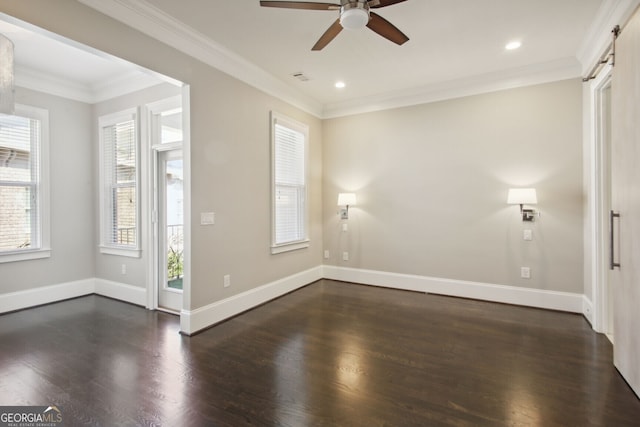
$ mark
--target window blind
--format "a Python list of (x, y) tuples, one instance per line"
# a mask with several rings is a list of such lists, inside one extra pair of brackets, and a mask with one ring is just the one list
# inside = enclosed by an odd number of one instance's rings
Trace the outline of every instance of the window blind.
[(113, 245), (136, 247), (138, 227), (137, 222), (137, 149), (136, 126), (134, 118), (102, 127), (103, 149), (103, 165), (104, 197), (107, 199), (105, 205), (109, 212), (105, 233), (105, 243)]
[(15, 115), (0, 115), (0, 252), (39, 249), (41, 245), (40, 231), (41, 227), (39, 200), (38, 196), (40, 176), (40, 145), (41, 125), (39, 120)]
[(275, 236), (274, 243), (278, 245), (300, 241), (306, 239), (306, 207), (305, 134), (276, 122), (274, 130), (274, 194)]

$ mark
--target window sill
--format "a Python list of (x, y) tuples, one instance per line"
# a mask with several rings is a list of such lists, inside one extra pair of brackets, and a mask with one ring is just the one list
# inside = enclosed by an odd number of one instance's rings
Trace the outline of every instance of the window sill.
[(137, 258), (141, 258), (141, 249), (134, 249), (119, 247), (104, 246), (100, 246), (100, 253), (102, 254), (120, 256), (124, 257)]
[(47, 249), (30, 250), (26, 250), (10, 252), (3, 252), (0, 256), (0, 263), (14, 262), (31, 260), (47, 258), (51, 258), (51, 249), (47, 248)]
[(307, 248), (310, 246), (309, 240), (274, 246), (271, 247), (271, 254), (277, 254)]

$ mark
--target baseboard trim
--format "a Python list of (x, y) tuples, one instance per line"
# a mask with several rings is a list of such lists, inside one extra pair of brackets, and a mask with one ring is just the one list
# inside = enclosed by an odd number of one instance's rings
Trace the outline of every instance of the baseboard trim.
[(192, 335), (200, 331), (274, 299), (314, 282), (323, 278), (323, 267), (319, 266), (275, 281), (233, 296), (193, 310), (182, 310), (180, 318), (181, 332), (186, 335)]
[(0, 294), (0, 313), (5, 313), (29, 308), (73, 298), (94, 294), (100, 295), (142, 306), (144, 307), (146, 302), (146, 290), (145, 288), (94, 278), (90, 278), (76, 281), (46, 286), (4, 294)]
[(95, 288), (94, 293), (100, 295), (119, 300), (144, 307), (146, 306), (147, 290), (143, 287), (139, 287), (121, 283), (95, 278)]
[(591, 300), (585, 295), (582, 295), (582, 313), (583, 315), (589, 323), (593, 326), (593, 304)]
[[(582, 314), (591, 324), (593, 320), (593, 304), (584, 294), (533, 289), (502, 285), (360, 269), (331, 266), (324, 265), (315, 267), (194, 310), (182, 310), (180, 318), (182, 334), (190, 335), (314, 282), (323, 278), (376, 286), (460, 297), (547, 309), (564, 311)], [(19, 291), (0, 295), (0, 314), (87, 295), (96, 294), (142, 306), (146, 305), (146, 288), (95, 278), (82, 280)]]
[(5, 313), (60, 301), (92, 294), (95, 288), (94, 278), (34, 288), (22, 291), (0, 294), (0, 313)]
[(323, 270), (323, 277), (329, 279), (406, 290), (460, 297), (525, 306), (578, 313), (582, 314), (584, 311), (583, 307), (584, 295), (580, 294), (564, 292), (533, 289), (502, 285), (405, 274), (330, 266), (324, 265)]

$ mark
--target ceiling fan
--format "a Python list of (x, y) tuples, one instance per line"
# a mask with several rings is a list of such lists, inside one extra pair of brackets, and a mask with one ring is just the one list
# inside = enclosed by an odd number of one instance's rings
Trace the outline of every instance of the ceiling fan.
[(390, 22), (370, 10), (400, 3), (407, 0), (340, 0), (342, 4), (298, 1), (260, 1), (260, 5), (264, 7), (315, 10), (338, 10), (340, 13), (339, 17), (320, 38), (313, 47), (314, 51), (321, 50), (335, 38), (344, 28), (351, 29), (358, 29), (365, 26), (385, 38), (399, 45), (403, 44), (410, 39)]

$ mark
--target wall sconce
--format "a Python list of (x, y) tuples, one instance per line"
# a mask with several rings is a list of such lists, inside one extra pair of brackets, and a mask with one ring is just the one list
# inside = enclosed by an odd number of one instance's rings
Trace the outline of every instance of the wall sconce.
[(537, 204), (537, 197), (535, 188), (511, 188), (508, 193), (507, 204), (516, 204), (520, 205), (520, 209), (522, 216), (522, 220), (532, 222), (535, 216), (539, 216), (539, 212), (537, 212), (533, 209), (524, 209), (522, 205), (529, 204)]
[(12, 41), (0, 33), (0, 113), (14, 115), (14, 45)]
[(338, 197), (338, 201), (337, 205), (345, 207), (339, 211), (341, 219), (348, 219), (348, 215), (349, 207), (350, 206), (356, 205), (356, 197), (355, 193), (339, 193)]

